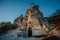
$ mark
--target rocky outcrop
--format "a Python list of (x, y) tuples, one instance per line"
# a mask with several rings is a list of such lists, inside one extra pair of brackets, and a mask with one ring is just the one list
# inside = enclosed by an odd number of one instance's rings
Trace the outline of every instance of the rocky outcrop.
[(34, 5), (33, 8), (34, 9), (28, 9), (26, 12), (25, 16), (23, 17), (24, 16), (19, 16), (19, 17), (15, 19), (14, 24), (18, 25), (19, 26), (21, 27), (19, 28), (26, 30), (27, 34), (30, 27), (32, 31), (31, 31), (33, 36), (37, 35), (41, 35), (47, 33), (45, 32), (49, 30), (48, 29), (45, 24), (43, 18), (44, 18), (42, 13), (40, 12), (38, 7)]

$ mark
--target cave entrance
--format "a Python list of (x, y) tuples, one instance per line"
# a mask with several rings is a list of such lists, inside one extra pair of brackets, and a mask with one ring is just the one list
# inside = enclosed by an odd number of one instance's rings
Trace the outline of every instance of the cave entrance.
[(28, 36), (31, 37), (32, 35), (32, 28), (30, 26), (28, 29)]

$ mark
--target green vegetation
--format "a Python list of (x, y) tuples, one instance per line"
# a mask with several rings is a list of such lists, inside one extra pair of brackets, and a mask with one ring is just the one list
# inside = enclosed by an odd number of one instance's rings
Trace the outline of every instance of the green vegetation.
[(56, 12), (51, 15), (48, 19), (48, 22), (54, 24), (56, 26), (60, 26), (60, 10), (57, 10)]
[(0, 25), (0, 34), (7, 32), (9, 30), (15, 29), (17, 27), (15, 25), (10, 22), (1, 22)]
[[(51, 17), (46, 17), (46, 18), (48, 22), (48, 23), (53, 24), (57, 27), (58, 26), (60, 26), (60, 10), (57, 10), (57, 11), (50, 16)], [(0, 25), (0, 34), (1, 34), (8, 31), (8, 30), (12, 30), (16, 28), (17, 26), (17, 25), (10, 22), (1, 22)]]

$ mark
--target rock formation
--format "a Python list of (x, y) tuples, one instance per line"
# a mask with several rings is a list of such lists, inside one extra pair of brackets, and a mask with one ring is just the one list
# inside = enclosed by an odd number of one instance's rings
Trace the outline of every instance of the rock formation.
[(31, 4), (30, 7), (26, 12), (25, 16), (23, 17), (24, 16), (19, 16), (19, 17), (15, 19), (14, 24), (18, 25), (20, 28), (26, 30), (25, 32), (30, 33), (28, 32), (29, 28), (33, 31), (30, 32), (32, 32), (32, 36), (38, 35), (42, 35), (46, 33), (47, 30), (48, 32), (48, 29), (45, 24), (43, 18), (44, 18), (42, 12), (40, 12), (38, 6), (33, 4)]

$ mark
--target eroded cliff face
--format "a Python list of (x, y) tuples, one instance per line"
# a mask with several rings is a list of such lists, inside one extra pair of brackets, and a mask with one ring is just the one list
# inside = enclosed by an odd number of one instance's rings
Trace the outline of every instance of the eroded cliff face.
[(32, 9), (28, 9), (26, 12), (25, 16), (23, 17), (21, 17), (21, 16), (15, 19), (14, 23), (19, 26), (20, 26), (21, 29), (24, 29), (29, 30), (30, 27), (32, 30), (32, 35), (35, 36), (33, 35), (38, 35), (45, 34), (45, 33), (48, 29), (44, 23), (43, 20), (43, 15), (39, 10), (39, 8), (34, 6), (34, 8)]

